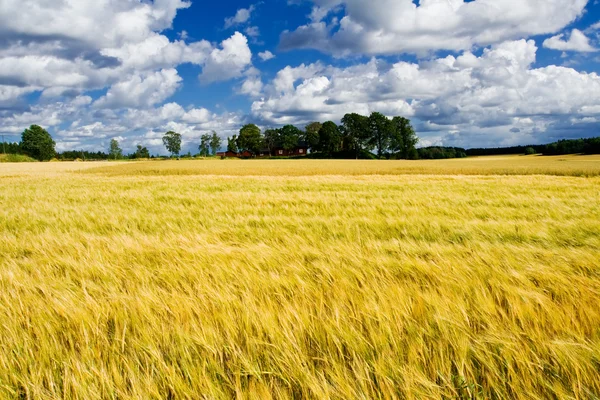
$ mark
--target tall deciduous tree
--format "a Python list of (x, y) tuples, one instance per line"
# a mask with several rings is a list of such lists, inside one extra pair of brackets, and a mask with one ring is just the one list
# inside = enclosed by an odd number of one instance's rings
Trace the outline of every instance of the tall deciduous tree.
[(286, 125), (280, 129), (281, 145), (284, 149), (289, 151), (297, 148), (299, 144), (300, 139), (302, 135), (302, 131), (294, 126), (292, 125)]
[(239, 135), (237, 138), (237, 144), (238, 148), (242, 151), (248, 151), (255, 155), (259, 153), (261, 149), (263, 144), (263, 140), (260, 129), (256, 125), (252, 124), (247, 124), (240, 129)]
[(210, 146), (213, 157), (214, 156), (222, 145), (222, 141), (217, 132), (213, 131), (212, 132), (212, 133), (210, 141)]
[(309, 149), (312, 151), (317, 149), (319, 144), (319, 132), (322, 126), (321, 122), (312, 122), (305, 127), (304, 140)]
[(361, 151), (370, 148), (369, 143), (370, 135), (369, 118), (365, 116), (354, 113), (346, 114), (341, 120), (344, 131), (345, 141), (347, 142), (348, 150), (355, 150), (357, 160)]
[(119, 145), (119, 143), (116, 139), (112, 138), (110, 142), (109, 153), (110, 158), (115, 159), (113, 160), (121, 159), (123, 156), (122, 150)]
[(168, 131), (163, 137), (163, 143), (168, 151), (171, 153), (171, 156), (179, 156), (181, 149), (181, 143), (182, 139), (181, 134), (172, 131)]
[(150, 158), (150, 154), (148, 149), (139, 144), (138, 143), (137, 148), (135, 153), (135, 157), (138, 158)]
[(393, 126), (390, 120), (384, 115), (378, 112), (373, 112), (369, 117), (370, 138), (370, 142), (377, 150), (378, 159), (382, 157), (384, 152), (388, 150), (393, 130)]
[(392, 123), (395, 133), (394, 133), (396, 144), (401, 157), (407, 159), (415, 158), (416, 151), (415, 147), (419, 140), (411, 124), (409, 119), (402, 117), (393, 117)]
[(201, 143), (199, 147), (200, 155), (200, 156), (205, 157), (209, 156), (209, 149), (210, 145), (211, 137), (209, 134), (205, 134), (201, 136)]
[(278, 129), (267, 129), (264, 133), (264, 141), (265, 145), (268, 149), (270, 154), (272, 153), (275, 148), (281, 146), (280, 130)]
[(227, 149), (228, 152), (238, 153), (237, 139), (237, 135), (233, 135), (231, 138), (227, 137), (228, 142)]
[(340, 150), (342, 140), (340, 131), (338, 127), (333, 121), (328, 121), (324, 123), (319, 131), (319, 149), (324, 153), (330, 155)]
[(41, 127), (37, 125), (32, 125), (22, 133), (21, 148), (22, 152), (35, 159), (42, 161), (46, 161), (51, 159), (56, 155), (55, 148), (55, 143), (49, 133)]

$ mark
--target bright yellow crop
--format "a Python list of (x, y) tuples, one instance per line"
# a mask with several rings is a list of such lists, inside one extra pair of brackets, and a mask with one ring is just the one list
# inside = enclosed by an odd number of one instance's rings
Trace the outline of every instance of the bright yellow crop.
[(188, 161), (129, 163), (62, 163), (0, 164), (0, 398), (63, 399), (257, 399), (280, 398), (352, 399), (506, 398), (511, 399), (573, 398), (592, 399), (600, 393), (600, 157), (494, 157), (446, 161)]

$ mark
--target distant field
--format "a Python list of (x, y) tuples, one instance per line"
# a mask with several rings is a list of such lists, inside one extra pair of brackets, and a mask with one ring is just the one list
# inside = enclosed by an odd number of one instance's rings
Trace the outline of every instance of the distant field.
[(566, 156), (558, 157), (495, 157), (440, 161), (408, 161), (232, 160), (114, 163), (56, 163), (0, 164), (0, 398), (63, 399), (257, 399), (280, 398), (348, 399), (369, 398), (394, 399), (599, 399), (600, 393), (600, 156)]
[(539, 174), (565, 176), (600, 176), (600, 156), (496, 156), (494, 157), (476, 157), (463, 159), (406, 161), (340, 160), (217, 160), (157, 162), (123, 163), (119, 168), (107, 167), (93, 168), (87, 172), (94, 173), (101, 173), (114, 176), (131, 175), (195, 175), (270, 176), (357, 175), (395, 175), (404, 174), (469, 175), (526, 175)]

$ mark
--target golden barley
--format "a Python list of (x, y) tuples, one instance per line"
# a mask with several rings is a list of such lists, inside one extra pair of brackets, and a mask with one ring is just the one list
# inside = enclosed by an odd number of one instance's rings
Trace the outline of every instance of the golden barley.
[(357, 161), (188, 161), (128, 163), (0, 164), (0, 397), (40, 399), (230, 399), (306, 398), (337, 399), (508, 398), (512, 399), (569, 398), (592, 399), (600, 397), (600, 157), (495, 157), (463, 160), (405, 162)]

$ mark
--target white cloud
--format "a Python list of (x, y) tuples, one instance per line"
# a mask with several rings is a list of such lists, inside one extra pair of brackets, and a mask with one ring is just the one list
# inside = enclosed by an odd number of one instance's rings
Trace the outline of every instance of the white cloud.
[(259, 58), (263, 61), (267, 61), (271, 59), (275, 58), (275, 55), (271, 52), (267, 50), (266, 51), (258, 53)]
[[(313, 48), (337, 55), (360, 54), (390, 54), (408, 52), (421, 54), (442, 49), (455, 51), (468, 50), (475, 46), (484, 46), (512, 39), (557, 32), (581, 15), (588, 0), (476, 0), (468, 2), (461, 0), (421, 0), (417, 6), (412, 0), (313, 0), (316, 7), (311, 15), (312, 22), (291, 32), (285, 31), (280, 38), (282, 49), (303, 48)], [(328, 25), (324, 20), (324, 10), (330, 10), (343, 5), (345, 15), (338, 23), (335, 18)]]
[(162, 102), (172, 96), (179, 87), (182, 80), (175, 69), (164, 69), (154, 73), (142, 75), (133, 75), (127, 80), (122, 81), (114, 85), (108, 90), (107, 94), (96, 101), (94, 105), (98, 108), (149, 107)]
[(226, 18), (224, 27), (227, 29), (231, 27), (246, 23), (250, 20), (251, 16), (255, 9), (255, 5), (252, 5), (248, 8), (242, 8), (237, 10), (236, 14), (232, 17)]
[(0, 105), (4, 103), (9, 104), (17, 100), (21, 96), (35, 91), (38, 89), (35, 87), (22, 87), (16, 86), (0, 85)]
[(564, 40), (564, 34), (560, 34), (547, 39), (543, 42), (543, 46), (546, 48), (563, 51), (590, 52), (598, 51), (590, 43), (589, 39), (584, 33), (577, 29), (573, 29), (568, 40)]
[(248, 46), (247, 38), (239, 32), (236, 32), (231, 38), (224, 40), (221, 44), (222, 49), (213, 49), (206, 59), (200, 78), (201, 82), (208, 83), (227, 80), (235, 78), (241, 77), (245, 69), (251, 65), (252, 54)]
[(186, 109), (176, 103), (168, 103), (160, 107), (141, 109), (134, 108), (120, 109), (98, 109), (92, 104), (92, 99), (87, 96), (80, 96), (68, 101), (60, 101), (32, 106), (31, 110), (14, 114), (10, 117), (0, 119), (0, 131), (18, 136), (27, 125), (40, 124), (49, 129), (57, 143), (57, 150), (107, 150), (111, 138), (118, 137), (122, 148), (127, 152), (133, 151), (138, 143), (148, 147), (153, 154), (165, 153), (161, 138), (167, 130), (175, 130), (183, 135), (184, 150), (195, 152), (199, 143), (199, 136), (215, 129), (223, 139), (235, 133), (243, 123), (242, 116), (237, 113), (214, 113), (202, 107), (194, 107)]
[(250, 26), (246, 28), (245, 28), (244, 32), (245, 32), (247, 36), (254, 38), (260, 36), (260, 29), (256, 26)]
[[(244, 37), (237, 34), (229, 41), (240, 46), (226, 49), (226, 55), (207, 41), (203, 40), (186, 43), (187, 34), (182, 31), (181, 40), (171, 41), (159, 32), (170, 27), (178, 10), (189, 7), (189, 2), (179, 0), (129, 1), (96, 0), (5, 0), (0, 7), (0, 35), (3, 39), (0, 43), (0, 83), (22, 89), (2, 89), (1, 97), (20, 96), (35, 91), (43, 91), (43, 98), (77, 95), (89, 90), (99, 90), (112, 86), (109, 96), (112, 100), (103, 99), (106, 104), (140, 104), (144, 106), (155, 104), (155, 99), (163, 99), (171, 90), (147, 97), (148, 101), (137, 101), (127, 96), (121, 100), (116, 99), (120, 87), (127, 87), (133, 77), (140, 79), (150, 76), (159, 76), (161, 70), (170, 70), (185, 62), (207, 68), (207, 81), (217, 81), (239, 76), (243, 67), (239, 67), (252, 57)], [(225, 68), (221, 73), (216, 69), (217, 64)]]
[(46, 0), (3, 0), (0, 15), (0, 33), (6, 33), (23, 38), (57, 38), (68, 39), (74, 44), (83, 43), (82, 47), (100, 49), (110, 47), (118, 47), (125, 43), (142, 41), (153, 32), (161, 31), (170, 27), (178, 10), (189, 7), (192, 3), (179, 0), (162, 0), (151, 2), (100, 0), (64, 0), (60, 1)]
[[(373, 59), (368, 63), (339, 68), (315, 64), (284, 68), (263, 90), (264, 98), (253, 102), (252, 111), (256, 119), (268, 124), (302, 124), (314, 120), (338, 120), (347, 112), (369, 113), (377, 110), (388, 115), (404, 115), (414, 119), (422, 136), (431, 143), (469, 146), (476, 145), (496, 145), (553, 140), (558, 131), (563, 134), (573, 127), (570, 119), (580, 116), (593, 117), (600, 108), (600, 77), (594, 73), (588, 74), (569, 68), (554, 66), (532, 69), (537, 49), (533, 40), (505, 42), (487, 49), (478, 57), (468, 51), (457, 57), (449, 56), (419, 63), (400, 62), (390, 65), (381, 60)], [(577, 133), (582, 135), (588, 127), (583, 125)]]
[(152, 34), (140, 42), (125, 44), (118, 48), (109, 48), (101, 50), (103, 55), (119, 59), (122, 63), (122, 69), (139, 71), (142, 70), (150, 70), (160, 68), (169, 68), (184, 63), (190, 63), (202, 65), (213, 48), (209, 42), (204, 40), (187, 44), (183, 41), (178, 41), (172, 42), (165, 36), (156, 34)]
[(246, 78), (242, 85), (238, 91), (241, 94), (249, 95), (251, 97), (257, 98), (262, 94), (263, 84), (260, 75), (260, 71), (255, 68), (250, 68), (246, 73)]

